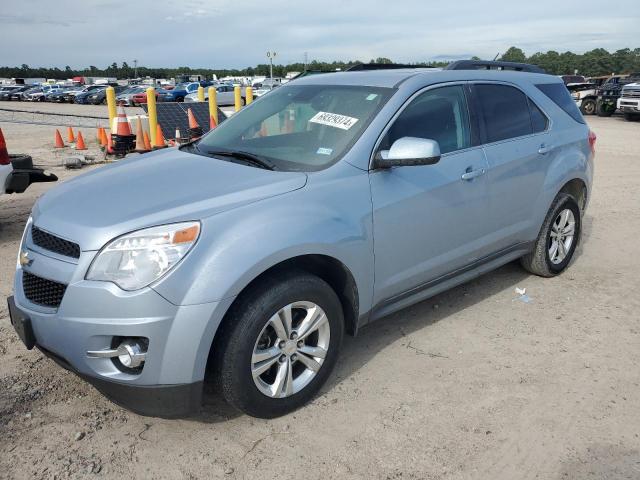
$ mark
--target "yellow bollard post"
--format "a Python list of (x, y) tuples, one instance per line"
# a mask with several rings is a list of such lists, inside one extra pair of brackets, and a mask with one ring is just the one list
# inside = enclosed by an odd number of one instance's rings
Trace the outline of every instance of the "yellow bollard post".
[(205, 100), (204, 92), (204, 88), (201, 86), (199, 86), (197, 92), (198, 101), (200, 102), (204, 102)]
[(106, 97), (108, 109), (109, 123), (109, 129), (111, 130), (113, 127), (113, 119), (117, 116), (116, 107), (116, 102), (115, 91), (113, 87), (109, 86), (106, 90)]
[(253, 91), (252, 87), (247, 87), (245, 92), (246, 100), (246, 105), (250, 104), (253, 100)]
[(241, 87), (237, 84), (234, 88), (235, 109), (235, 112), (241, 111), (240, 110), (242, 106), (241, 91)]
[(156, 97), (155, 90), (152, 86), (146, 89), (147, 101), (147, 105), (149, 126), (149, 130), (151, 145), (156, 145), (157, 123), (157, 118)]
[(219, 124), (218, 120), (217, 101), (217, 92), (215, 87), (209, 87), (208, 91), (209, 101), (209, 109), (210, 117), (213, 117), (217, 126)]

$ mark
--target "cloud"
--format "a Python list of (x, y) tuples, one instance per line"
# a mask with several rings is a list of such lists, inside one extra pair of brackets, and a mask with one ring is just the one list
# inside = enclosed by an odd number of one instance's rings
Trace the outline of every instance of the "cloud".
[(81, 67), (138, 59), (140, 65), (230, 68), (267, 63), (266, 50), (278, 51), (277, 63), (301, 62), (306, 51), (310, 60), (367, 60), (378, 57), (387, 57), (399, 62), (467, 58), (473, 55), (488, 59), (514, 45), (524, 49), (527, 54), (549, 50), (582, 52), (598, 47), (611, 50), (640, 47), (637, 27), (640, 22), (640, 3), (636, 0), (617, 0), (615, 9), (602, 9), (602, 0), (539, 0), (533, 2), (458, 0), (454, 2), (432, 2), (424, 0), (398, 0), (392, 3), (373, 0), (325, 0), (321, 2), (281, 0), (170, 0), (138, 0), (134, 2), (107, 0), (88, 2), (57, 0), (54, 8), (45, 0), (2, 0), (0, 43), (12, 47), (3, 51), (1, 63), (52, 66), (69, 65)]

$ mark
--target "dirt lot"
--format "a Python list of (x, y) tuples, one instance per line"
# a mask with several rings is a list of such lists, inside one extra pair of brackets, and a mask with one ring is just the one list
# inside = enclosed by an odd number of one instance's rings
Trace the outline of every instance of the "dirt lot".
[[(514, 263), (363, 329), (356, 339), (348, 338), (338, 368), (318, 399), (294, 414), (268, 422), (234, 413), (211, 391), (200, 414), (187, 420), (170, 421), (138, 416), (113, 405), (92, 388), (35, 351), (26, 351), (10, 327), (6, 307), (0, 304), (0, 477), (6, 478), (234, 478), (519, 479), (640, 479), (640, 260), (636, 244), (640, 232), (640, 125), (617, 118), (588, 118), (598, 137), (595, 188), (584, 223), (583, 241), (569, 270), (557, 279), (542, 279), (527, 274)], [(20, 235), (34, 200), (51, 185), (35, 185), (26, 194), (0, 197), (0, 297), (9, 296)], [(2, 126), (11, 153), (29, 152), (63, 178), (78, 174), (58, 168), (59, 156), (51, 152), (53, 128), (6, 124)], [(526, 287), (531, 303), (520, 301), (514, 287)], [(91, 108), (72, 107), (88, 113)]]

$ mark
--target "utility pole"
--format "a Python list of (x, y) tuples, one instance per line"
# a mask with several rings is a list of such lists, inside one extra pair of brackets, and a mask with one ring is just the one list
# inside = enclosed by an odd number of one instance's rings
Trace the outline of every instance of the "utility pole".
[(138, 60), (136, 59), (133, 60), (134, 64), (134, 78), (138, 78), (137, 71), (137, 66)]
[(267, 54), (268, 59), (269, 57), (270, 65), (270, 74), (271, 84), (273, 87), (273, 60), (276, 56), (276, 52), (275, 51), (271, 52), (268, 51)]

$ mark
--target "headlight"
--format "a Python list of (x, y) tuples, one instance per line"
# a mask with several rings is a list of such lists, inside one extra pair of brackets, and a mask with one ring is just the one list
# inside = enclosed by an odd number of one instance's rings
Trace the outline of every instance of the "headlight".
[(149, 228), (130, 233), (117, 238), (108, 243), (98, 254), (94, 260), (86, 276), (86, 280), (108, 281), (114, 283), (124, 290), (130, 291), (140, 289), (150, 284), (164, 275), (183, 259), (191, 249), (198, 239), (200, 228), (200, 222), (186, 222)]

